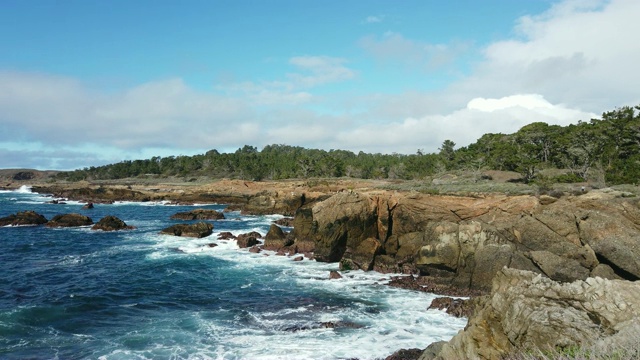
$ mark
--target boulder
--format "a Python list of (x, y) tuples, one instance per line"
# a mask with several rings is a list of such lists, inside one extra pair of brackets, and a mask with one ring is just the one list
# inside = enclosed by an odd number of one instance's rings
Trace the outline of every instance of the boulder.
[(218, 239), (224, 240), (235, 239), (237, 238), (230, 232), (221, 232), (221, 233), (217, 235)]
[(444, 310), (446, 313), (456, 317), (468, 317), (472, 314), (475, 303), (474, 299), (464, 299), (448, 297), (438, 297), (433, 300), (427, 309), (433, 309)]
[(620, 214), (600, 211), (589, 211), (584, 213), (580, 216), (578, 224), (580, 231), (580, 238), (591, 247), (597, 256), (601, 263), (605, 263), (613, 268), (617, 274), (628, 280), (640, 280), (640, 257), (639, 234), (638, 227), (631, 221)]
[(236, 237), (239, 239), (245, 237), (254, 237), (257, 239), (261, 239), (262, 237), (263, 236), (259, 233), (255, 231), (252, 231), (252, 232), (240, 234)]
[(280, 250), (285, 247), (289, 246), (293, 244), (293, 239), (287, 237), (283, 230), (279, 226), (275, 224), (271, 224), (269, 230), (265, 236), (265, 239), (263, 248), (267, 250), (271, 250), (276, 251)]
[(0, 226), (17, 226), (36, 225), (47, 224), (47, 219), (43, 215), (39, 214), (34, 211), (24, 211), (1, 218), (0, 219)]
[(179, 224), (173, 225), (164, 229), (159, 233), (163, 234), (176, 236), (189, 237), (202, 238), (211, 235), (213, 231), (213, 226), (211, 223), (203, 222), (199, 222), (194, 224)]
[(124, 221), (114, 216), (109, 215), (104, 217), (90, 229), (94, 230), (113, 231), (122, 230), (135, 229), (135, 227), (127, 225)]
[(51, 227), (75, 227), (92, 225), (93, 223), (92, 219), (86, 216), (77, 213), (73, 213), (69, 214), (56, 215), (44, 226)]
[(253, 236), (241, 236), (243, 237), (238, 237), (237, 241), (237, 245), (241, 248), (247, 248), (259, 244), (258, 240)]
[(83, 206), (82, 205), (82, 209), (93, 209), (94, 207), (93, 203), (90, 202), (88, 203)]
[(385, 360), (417, 360), (422, 354), (423, 350), (417, 348), (413, 348), (411, 349), (402, 349), (397, 351), (385, 358)]
[(599, 278), (589, 278), (568, 283), (560, 283), (533, 272), (504, 268), (495, 276), (491, 293), (469, 319), (468, 326), (442, 347), (437, 355), (423, 353), (422, 359), (459, 359), (468, 358), (491, 359), (515, 358), (528, 353), (547, 353), (560, 349), (578, 349), (583, 346), (592, 354), (610, 355), (612, 351), (625, 351), (634, 347), (640, 334), (640, 283), (618, 280), (610, 280)]
[(329, 275), (329, 279), (338, 279), (342, 278), (342, 276), (338, 271), (332, 270)]
[(224, 214), (215, 210), (207, 209), (197, 209), (189, 211), (177, 213), (171, 216), (171, 219), (182, 220), (214, 220), (225, 219)]

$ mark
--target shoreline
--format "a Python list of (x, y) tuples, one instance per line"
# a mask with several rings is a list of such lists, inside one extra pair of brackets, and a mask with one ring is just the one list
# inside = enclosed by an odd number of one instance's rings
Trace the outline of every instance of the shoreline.
[[(543, 279), (549, 288), (578, 287), (582, 289), (615, 287), (620, 293), (606, 295), (625, 299), (618, 309), (640, 307), (640, 296), (626, 294), (637, 290), (634, 284), (640, 277), (640, 249), (637, 245), (640, 234), (640, 200), (635, 193), (611, 188), (561, 191), (527, 194), (480, 193), (445, 195), (403, 189), (395, 182), (336, 179), (330, 180), (294, 180), (279, 182), (253, 182), (226, 179), (203, 183), (172, 184), (104, 183), (43, 184), (32, 189), (80, 201), (172, 201), (179, 204), (210, 203), (227, 204), (245, 214), (277, 214), (294, 217), (291, 234), (281, 234), (269, 240), (271, 249), (295, 254), (312, 251), (317, 262), (339, 263), (339, 270), (373, 270), (387, 274), (406, 274), (394, 285), (406, 289), (431, 292), (437, 296), (471, 297), (468, 302), (440, 301), (438, 306), (467, 317), (471, 334), (458, 337), (440, 347), (446, 352), (460, 356), (470, 349), (466, 356), (476, 356), (481, 352), (494, 354), (488, 358), (510, 354), (526, 345), (541, 348), (559, 341), (569, 341), (558, 335), (574, 330), (570, 322), (552, 332), (558, 336), (548, 336), (549, 331), (533, 330), (526, 334), (527, 344), (510, 341), (502, 329), (512, 325), (508, 316), (495, 321), (495, 308), (504, 295), (495, 291), (508, 292), (510, 286), (537, 287)], [(569, 306), (570, 294), (563, 291), (549, 312), (564, 314), (577, 310)], [(525, 307), (534, 309), (546, 306), (534, 293)], [(603, 320), (584, 315), (587, 320), (600, 324)], [(589, 303), (597, 298), (585, 299), (586, 307), (600, 306)], [(607, 324), (612, 324), (610, 317), (618, 317), (606, 311)], [(477, 338), (487, 339), (481, 344), (475, 343)], [(601, 333), (596, 339), (605, 339), (607, 334)], [(509, 300), (515, 303), (522, 298), (514, 297)], [(577, 337), (571, 343), (581, 344)]]

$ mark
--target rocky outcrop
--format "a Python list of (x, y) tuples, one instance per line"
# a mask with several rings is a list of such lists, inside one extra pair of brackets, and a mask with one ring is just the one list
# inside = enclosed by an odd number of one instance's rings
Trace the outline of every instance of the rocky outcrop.
[(284, 231), (277, 225), (271, 223), (269, 230), (265, 236), (265, 239), (263, 247), (265, 250), (269, 250), (278, 251), (292, 244), (293, 240), (287, 237)]
[(33, 211), (23, 211), (4, 217), (0, 218), (0, 226), (28, 226), (41, 225), (47, 223), (47, 220), (44, 216)]
[(420, 359), (500, 359), (518, 354), (555, 351), (561, 349), (586, 347), (591, 354), (610, 354), (613, 349), (638, 351), (627, 345), (636, 344), (640, 331), (640, 283), (591, 277), (569, 283), (561, 283), (532, 272), (504, 268), (496, 274), (491, 292), (483, 306), (472, 315), (466, 328), (447, 343), (437, 345), (441, 348), (434, 355), (432, 351), (425, 351)]
[(74, 213), (69, 214), (56, 215), (44, 226), (51, 227), (75, 227), (92, 225), (93, 223), (91, 218), (80, 214)]
[(225, 219), (224, 214), (215, 210), (207, 209), (197, 209), (189, 211), (177, 213), (171, 216), (171, 219), (184, 220), (214, 220)]
[(164, 229), (159, 233), (163, 234), (186, 237), (190, 237), (201, 238), (211, 235), (213, 231), (213, 226), (211, 223), (203, 222), (199, 222), (194, 224), (178, 224), (168, 227)]
[(452, 196), (438, 196), (414, 193), (371, 192), (367, 193), (341, 192), (326, 200), (300, 207), (295, 214), (293, 236), (296, 242), (309, 241), (315, 243), (315, 256), (318, 261), (340, 262), (342, 269), (358, 269), (419, 274), (431, 277), (440, 284), (467, 289), (489, 291), (494, 275), (504, 267), (535, 272), (558, 281), (570, 282), (596, 275), (611, 279), (620, 278), (631, 280), (640, 279), (640, 208), (638, 199), (624, 197), (615, 191), (600, 190), (577, 196), (563, 196), (552, 201), (534, 196), (517, 196), (495, 195), (474, 197)]
[[(326, 200), (315, 204), (310, 210), (306, 209), (297, 213), (296, 218), (301, 215), (302, 219), (294, 221), (294, 231), (297, 239), (304, 240), (311, 240), (315, 242), (315, 258), (320, 261), (333, 262), (341, 260), (348, 247), (355, 249), (363, 241), (368, 238), (376, 238), (378, 234), (377, 223), (378, 219), (376, 207), (367, 196), (356, 193), (344, 192), (337, 194)], [(298, 230), (297, 225), (302, 225)]]
[(123, 230), (128, 230), (135, 229), (135, 227), (127, 225), (126, 223), (117, 217), (109, 215), (104, 217), (100, 220), (90, 230), (114, 231)]
[(252, 236), (242, 236), (244, 237), (239, 237), (237, 240), (237, 245), (241, 248), (247, 248), (259, 244), (259, 243), (256, 237)]

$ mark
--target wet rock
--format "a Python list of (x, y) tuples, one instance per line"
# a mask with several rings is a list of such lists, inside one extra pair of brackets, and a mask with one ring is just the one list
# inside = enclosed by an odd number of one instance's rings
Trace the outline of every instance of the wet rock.
[(279, 226), (275, 224), (271, 224), (268, 232), (265, 237), (264, 245), (264, 249), (269, 250), (278, 251), (284, 248), (293, 244), (293, 239), (287, 237), (283, 230)]
[(0, 218), (0, 226), (18, 226), (35, 225), (39, 225), (47, 223), (47, 220), (44, 216), (33, 211), (25, 211), (10, 215), (6, 217)]
[(83, 206), (82, 205), (82, 209), (93, 209), (94, 207), (93, 203), (89, 202), (91, 203), (88, 203)]
[(236, 239), (236, 237), (230, 232), (221, 232), (221, 233), (217, 235), (217, 238), (221, 240), (225, 240)]
[(249, 249), (249, 252), (254, 253), (260, 253), (261, 251), (260, 247), (255, 245), (253, 246)]
[(44, 226), (51, 227), (75, 227), (92, 225), (93, 223), (92, 219), (86, 216), (77, 213), (73, 213), (69, 214), (56, 215)]
[(474, 304), (472, 300), (459, 299), (448, 297), (440, 297), (433, 300), (428, 309), (432, 309), (445, 310), (446, 313), (456, 317), (468, 317), (472, 314), (473, 310)]
[(395, 352), (391, 355), (385, 358), (385, 360), (418, 360), (422, 354), (424, 350), (416, 348), (411, 348), (413, 349), (402, 349)]
[(261, 239), (262, 237), (262, 235), (260, 233), (253, 231), (252, 232), (246, 233), (241, 234), (236, 237), (239, 239), (245, 237), (254, 237), (257, 239)]
[(224, 214), (215, 210), (207, 209), (197, 209), (189, 211), (177, 213), (171, 216), (171, 219), (184, 220), (214, 220), (225, 219)]
[(91, 228), (92, 230), (115, 231), (120, 230), (135, 229), (135, 226), (130, 226), (120, 219), (114, 216), (109, 215), (104, 217), (97, 223)]
[(329, 278), (330, 279), (341, 279), (342, 277), (342, 275), (337, 271), (330, 271)]
[(304, 257), (302, 256), (298, 256), (294, 258), (293, 257), (292, 261), (299, 262), (299, 261), (303, 261)]
[(237, 242), (238, 246), (241, 248), (246, 248), (254, 246), (260, 243), (258, 241), (254, 236), (241, 236), (243, 237), (238, 237)]
[(212, 234), (213, 230), (213, 225), (210, 223), (202, 222), (192, 224), (179, 224), (173, 225), (164, 229), (160, 233), (162, 234), (185, 237), (191, 237), (200, 238), (208, 236)]

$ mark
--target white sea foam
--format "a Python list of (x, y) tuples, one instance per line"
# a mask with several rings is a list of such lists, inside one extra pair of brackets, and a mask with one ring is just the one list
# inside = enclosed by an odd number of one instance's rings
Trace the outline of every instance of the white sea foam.
[[(230, 262), (228, 266), (256, 273), (273, 272), (278, 274), (275, 280), (292, 284), (306, 290), (324, 294), (330, 298), (352, 299), (348, 306), (308, 304), (300, 304), (274, 311), (251, 311), (242, 318), (222, 321), (219, 317), (197, 313), (189, 314), (197, 324), (197, 332), (204, 335), (211, 342), (194, 344), (192, 349), (180, 349), (178, 358), (247, 359), (329, 359), (352, 358), (370, 359), (383, 358), (402, 348), (424, 348), (433, 342), (450, 339), (466, 325), (466, 319), (455, 318), (439, 310), (426, 310), (436, 295), (385, 286), (394, 274), (358, 271), (342, 272), (342, 279), (329, 280), (329, 271), (339, 269), (336, 263), (322, 263), (309, 260), (293, 261), (293, 257), (276, 255), (270, 251), (251, 253), (246, 249), (240, 249), (235, 240), (218, 240), (217, 235), (226, 229), (219, 230), (210, 236), (198, 239), (188, 239), (155, 233), (142, 235), (152, 249), (146, 258), (151, 261), (170, 257), (187, 256), (209, 256)], [(274, 220), (283, 216), (241, 217), (247, 227), (230, 231), (234, 236), (256, 230), (264, 235), (266, 227)], [(141, 353), (114, 353), (103, 359), (138, 358), (161, 356), (170, 350), (163, 348)], [(359, 328), (341, 327), (327, 328), (320, 325), (327, 322), (357, 324)], [(239, 288), (249, 291), (258, 284), (255, 279), (249, 278)], [(212, 242), (218, 246), (209, 247)], [(245, 326), (248, 320), (251, 326)]]
[(15, 190), (15, 192), (20, 193), (32, 193), (32, 186), (28, 185), (22, 185), (21, 187)]

